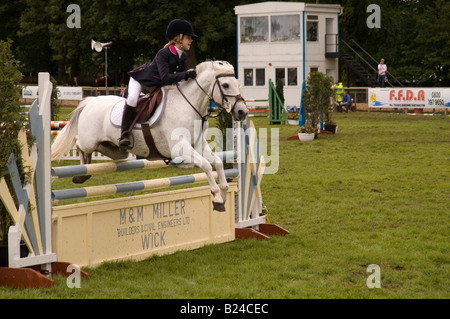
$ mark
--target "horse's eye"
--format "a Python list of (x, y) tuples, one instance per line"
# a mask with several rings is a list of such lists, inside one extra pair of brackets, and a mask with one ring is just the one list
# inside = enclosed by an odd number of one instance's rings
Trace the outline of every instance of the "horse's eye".
[(229, 84), (228, 83), (224, 83), (223, 85), (222, 83), (222, 87), (225, 89), (228, 89), (229, 88)]

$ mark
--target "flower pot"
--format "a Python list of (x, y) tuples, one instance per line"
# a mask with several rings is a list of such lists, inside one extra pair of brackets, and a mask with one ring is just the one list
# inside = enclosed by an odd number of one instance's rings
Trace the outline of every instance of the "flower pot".
[(335, 124), (325, 124), (324, 126), (324, 130), (328, 132), (330, 132), (334, 134), (336, 134), (337, 130), (337, 125)]
[(315, 137), (315, 134), (313, 133), (309, 134), (311, 133), (298, 133), (299, 140), (302, 141), (313, 141)]
[(297, 119), (298, 120), (292, 119), (288, 119), (287, 121), (289, 125), (297, 125), (299, 124), (299, 120)]

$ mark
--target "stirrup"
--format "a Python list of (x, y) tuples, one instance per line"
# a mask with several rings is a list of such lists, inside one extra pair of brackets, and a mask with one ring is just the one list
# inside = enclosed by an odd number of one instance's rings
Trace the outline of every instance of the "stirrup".
[(119, 148), (124, 149), (131, 149), (131, 143), (130, 136), (125, 136), (127, 137), (121, 137), (118, 144)]

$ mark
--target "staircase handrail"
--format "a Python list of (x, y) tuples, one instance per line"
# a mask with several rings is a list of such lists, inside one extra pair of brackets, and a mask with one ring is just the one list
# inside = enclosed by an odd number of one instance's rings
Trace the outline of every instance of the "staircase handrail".
[[(359, 49), (360, 49), (368, 56), (377, 64), (380, 63), (375, 59), (363, 48), (353, 39), (352, 38), (353, 43), (357, 45)], [(400, 86), (404, 87), (404, 85), (388, 71), (385, 72), (391, 77), (398, 83), (400, 84)]]
[(377, 70), (369, 63), (356, 51), (345, 41), (342, 39), (340, 40), (351, 50), (363, 61), (376, 73), (377, 73)]

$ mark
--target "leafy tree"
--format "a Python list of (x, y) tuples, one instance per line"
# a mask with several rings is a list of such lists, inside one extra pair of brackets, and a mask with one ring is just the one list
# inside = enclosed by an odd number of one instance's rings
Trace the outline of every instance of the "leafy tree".
[(333, 82), (332, 77), (326, 76), (320, 72), (311, 72), (308, 77), (306, 81), (306, 85), (303, 94), (303, 104), (305, 107), (305, 112), (306, 118), (310, 125), (315, 128), (319, 125), (321, 113), (325, 114), (327, 117), (327, 123), (331, 122), (330, 121), (329, 114), (328, 109), (329, 111), (330, 98), (335, 94), (332, 88)]
[[(5, 176), (9, 173), (5, 167), (11, 153), (15, 154), (19, 161), (19, 169), (21, 172), (21, 176), (23, 176), (23, 171), (21, 163), (21, 147), (18, 140), (18, 133), (23, 127), (23, 118), (20, 113), (19, 92), (18, 84), (22, 78), (22, 74), (18, 71), (19, 63), (12, 54), (11, 49), (11, 41), (0, 41), (0, 125), (0, 178)], [(7, 231), (11, 222), (8, 214), (1, 201), (0, 203), (0, 242), (4, 243), (7, 239)]]
[[(164, 35), (167, 24), (173, 19), (182, 17), (191, 21), (199, 38), (195, 41), (188, 55), (189, 67), (208, 59), (222, 59), (236, 65), (236, 17), (234, 11), (234, 6), (260, 2), (264, 0), (236, 0), (224, 1), (202, 0), (179, 0), (175, 1), (161, 0), (81, 0), (75, 1), (81, 8), (81, 28), (68, 29), (66, 22), (69, 15), (66, 11), (68, 5), (74, 2), (70, 0), (19, 0), (15, 2), (7, 1), (0, 5), (0, 19), (2, 23), (0, 39), (14, 39), (14, 53), (22, 63), (20, 70), (26, 75), (43, 71), (49, 72), (61, 82), (70, 82), (74, 76), (78, 76), (81, 83), (92, 84), (86, 76), (93, 78), (104, 75), (104, 55), (91, 50), (91, 39), (103, 42), (114, 41), (108, 52), (108, 70), (117, 85), (125, 79), (128, 71), (152, 59), (156, 53), (166, 42)], [(341, 34), (357, 42), (377, 60), (384, 58), (391, 73), (401, 81), (409, 85), (449, 86), (449, 36), (448, 27), (450, 2), (443, 0), (319, 0), (320, 4), (339, 4), (344, 8), (339, 20)], [(379, 4), (381, 11), (381, 28), (367, 28), (366, 21), (369, 15), (367, 8), (371, 3)], [(378, 62), (370, 61), (375, 69)], [(317, 0), (306, 0), (315, 4)]]
[(417, 62), (423, 72), (416, 73), (414, 78), (419, 83), (426, 86), (430, 85), (445, 86), (450, 86), (450, 31), (449, 27), (450, 17), (450, 2), (443, 0), (438, 0), (423, 7), (423, 11), (417, 15), (417, 27), (418, 33), (414, 41), (415, 45), (412, 56), (418, 57)]
[(57, 69), (52, 59), (52, 50), (50, 44), (51, 38), (51, 34), (49, 30), (49, 18), (45, 10), (48, 1), (42, 0), (22, 0), (21, 5), (24, 9), (20, 18), (20, 27), (17, 31), (18, 40), (15, 44), (16, 46), (14, 51), (19, 60), (22, 62), (21, 71), (25, 74), (36, 74), (40, 71), (46, 71), (52, 74), (57, 74)]

